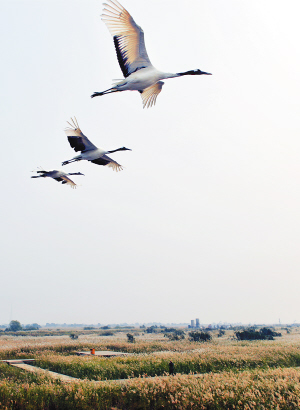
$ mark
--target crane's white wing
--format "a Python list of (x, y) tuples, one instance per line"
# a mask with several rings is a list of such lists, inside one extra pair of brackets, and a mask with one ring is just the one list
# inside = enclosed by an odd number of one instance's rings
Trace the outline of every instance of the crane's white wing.
[(77, 122), (76, 118), (72, 119), (71, 117), (71, 123), (67, 122), (71, 127), (66, 129), (65, 132), (68, 138), (71, 147), (77, 152), (79, 151), (84, 152), (91, 150), (97, 149), (97, 147), (93, 144), (90, 141), (82, 132)]
[(120, 3), (116, 0), (108, 0), (108, 3), (104, 3), (105, 8), (101, 17), (113, 37), (119, 64), (124, 76), (127, 77), (134, 72), (140, 69), (148, 67), (152, 65), (149, 59), (145, 46), (143, 29), (137, 25), (126, 9), (122, 7)]
[(90, 161), (96, 164), (110, 167), (115, 171), (117, 172), (122, 170), (123, 168), (122, 166), (112, 159), (106, 155), (103, 155), (103, 156), (97, 159)]
[(157, 97), (161, 91), (164, 83), (165, 82), (159, 81), (158, 82), (151, 86), (145, 89), (141, 92), (141, 96), (143, 101), (143, 108), (147, 107), (148, 108), (152, 106), (153, 105), (155, 105)]
[(112, 168), (114, 171), (118, 172), (124, 169), (123, 168), (121, 165), (114, 161), (111, 161), (111, 162), (107, 164), (107, 166)]
[(61, 176), (57, 178), (53, 178), (57, 181), (60, 182), (62, 182), (62, 184), (66, 184), (70, 186), (70, 187), (74, 189), (74, 188), (78, 187), (77, 186), (68, 176), (64, 175)]

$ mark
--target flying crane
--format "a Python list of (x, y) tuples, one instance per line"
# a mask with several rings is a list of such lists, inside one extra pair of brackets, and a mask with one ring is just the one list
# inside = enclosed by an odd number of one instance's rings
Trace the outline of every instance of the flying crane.
[(106, 94), (130, 90), (136, 90), (140, 92), (143, 104), (143, 108), (148, 108), (155, 104), (158, 95), (161, 91), (164, 83), (163, 79), (173, 78), (188, 75), (212, 75), (199, 69), (176, 73), (168, 73), (157, 70), (151, 63), (146, 50), (144, 39), (144, 33), (141, 27), (137, 25), (132, 17), (124, 7), (116, 0), (109, 0), (103, 5), (105, 6), (101, 17), (113, 37), (114, 43), (119, 64), (125, 79), (117, 82), (110, 88), (101, 92), (94, 92), (91, 97), (101, 96)]
[(66, 184), (70, 186), (71, 188), (75, 188), (78, 186), (67, 176), (72, 175), (85, 175), (79, 172), (73, 173), (68, 173), (58, 170), (53, 170), (49, 171), (43, 170), (38, 170), (36, 171), (32, 171), (37, 173), (41, 175), (37, 175), (30, 177), (32, 178), (39, 178), (44, 177), (42, 178), (50, 177), (59, 182), (62, 182), (62, 184)]
[(96, 164), (110, 167), (117, 172), (123, 170), (122, 166), (105, 154), (112, 153), (119, 151), (132, 150), (124, 147), (109, 151), (96, 147), (82, 132), (75, 117), (70, 119), (72, 123), (68, 122), (68, 124), (71, 126), (65, 130), (70, 145), (76, 152), (80, 151), (82, 153), (69, 160), (63, 162), (62, 165), (66, 165), (73, 162), (84, 160), (90, 161)]

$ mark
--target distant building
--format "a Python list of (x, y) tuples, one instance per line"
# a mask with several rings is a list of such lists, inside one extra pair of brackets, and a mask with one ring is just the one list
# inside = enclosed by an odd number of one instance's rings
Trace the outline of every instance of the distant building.
[(195, 323), (194, 320), (191, 320), (191, 328), (194, 328), (195, 327)]
[(200, 327), (200, 323), (199, 318), (196, 318), (196, 328), (199, 328)]

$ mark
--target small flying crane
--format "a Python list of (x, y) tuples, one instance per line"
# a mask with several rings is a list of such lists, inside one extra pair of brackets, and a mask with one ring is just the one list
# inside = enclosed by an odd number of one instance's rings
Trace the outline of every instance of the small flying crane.
[(79, 172), (72, 173), (68, 173), (58, 170), (54, 170), (48, 171), (40, 169), (41, 170), (33, 171), (41, 175), (37, 175), (30, 177), (33, 178), (39, 178), (43, 177), (44, 178), (48, 177), (52, 178), (57, 181), (68, 185), (73, 189), (77, 187), (76, 183), (69, 178), (69, 175), (85, 175)]
[(84, 160), (86, 160), (96, 164), (110, 167), (117, 172), (122, 170), (124, 168), (122, 166), (105, 154), (117, 152), (118, 151), (131, 150), (125, 147), (124, 147), (109, 151), (96, 147), (82, 132), (75, 117), (70, 119), (72, 123), (68, 122), (68, 124), (71, 126), (65, 130), (70, 145), (76, 152), (80, 151), (82, 153), (69, 160), (63, 162), (62, 165), (66, 165), (73, 162)]

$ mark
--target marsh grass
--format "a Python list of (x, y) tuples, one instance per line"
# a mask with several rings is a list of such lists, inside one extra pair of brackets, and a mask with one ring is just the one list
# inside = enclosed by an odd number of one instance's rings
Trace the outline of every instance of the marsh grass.
[[(4, 336), (0, 337), (0, 358), (16, 358), (33, 357), (37, 359), (36, 364), (44, 368), (84, 379), (81, 383), (65, 383), (47, 377), (26, 372), (0, 363), (0, 409), (25, 410), (117, 409), (121, 410), (150, 409), (205, 409), (209, 410), (236, 409), (279, 409), (288, 410), (300, 408), (300, 369), (295, 367), (300, 365), (300, 341), (299, 332), (288, 333), (279, 341), (236, 342), (227, 331), (226, 336), (221, 338), (215, 337), (212, 342), (202, 344), (185, 341), (167, 341), (156, 335), (144, 339), (138, 336), (135, 344), (126, 342), (126, 335), (115, 335), (109, 338), (92, 335), (79, 336), (79, 340), (72, 341), (68, 336), (59, 336), (39, 338)], [(79, 357), (74, 354), (78, 350), (87, 350), (92, 347), (101, 350), (127, 351), (132, 355), (107, 359), (95, 357)], [(177, 375), (173, 376), (166, 375), (170, 359), (174, 362)], [(91, 380), (119, 379), (129, 379), (124, 382), (110, 381), (96, 382)]]
[(149, 379), (131, 379), (125, 384), (119, 384), (115, 382), (104, 382), (99, 384), (88, 382), (65, 384), (43, 380), (38, 383), (18, 383), (4, 380), (0, 384), (0, 402), (3, 409), (24, 409), (28, 410), (39, 409), (43, 410), (106, 409), (128, 409), (132, 410), (145, 409), (207, 409), (211, 410), (232, 409), (254, 410), (259, 409), (280, 409), (284, 410), (299, 409), (300, 405), (300, 387), (299, 382), (300, 370), (288, 368), (286, 369), (277, 369), (245, 371), (238, 374), (233, 372), (211, 373), (199, 376), (187, 375), (181, 375)]
[(47, 353), (40, 355), (35, 364), (39, 367), (81, 379), (100, 380), (126, 379), (131, 377), (148, 376), (158, 376), (166, 374), (169, 370), (169, 360), (174, 363), (176, 372), (181, 374), (232, 371), (238, 371), (257, 368), (266, 369), (270, 368), (300, 366), (300, 345), (270, 344), (256, 342), (255, 346), (251, 344), (240, 346), (224, 346), (205, 344), (200, 351), (178, 352), (162, 352), (110, 358), (69, 356)]
[(119, 351), (127, 353), (147, 353), (165, 351), (185, 351), (199, 348), (199, 344), (194, 342), (184, 341), (181, 344), (175, 341), (157, 340), (138, 340), (133, 344), (124, 339), (118, 339), (107, 337), (96, 337), (94, 336), (90, 338), (86, 337), (73, 340), (67, 336), (63, 338), (39, 338), (33, 339), (19, 338), (0, 341), (0, 359), (16, 358), (31, 358), (34, 356), (38, 356), (43, 353), (49, 352), (68, 355), (84, 350), (88, 351), (92, 348), (99, 350), (104, 350)]

